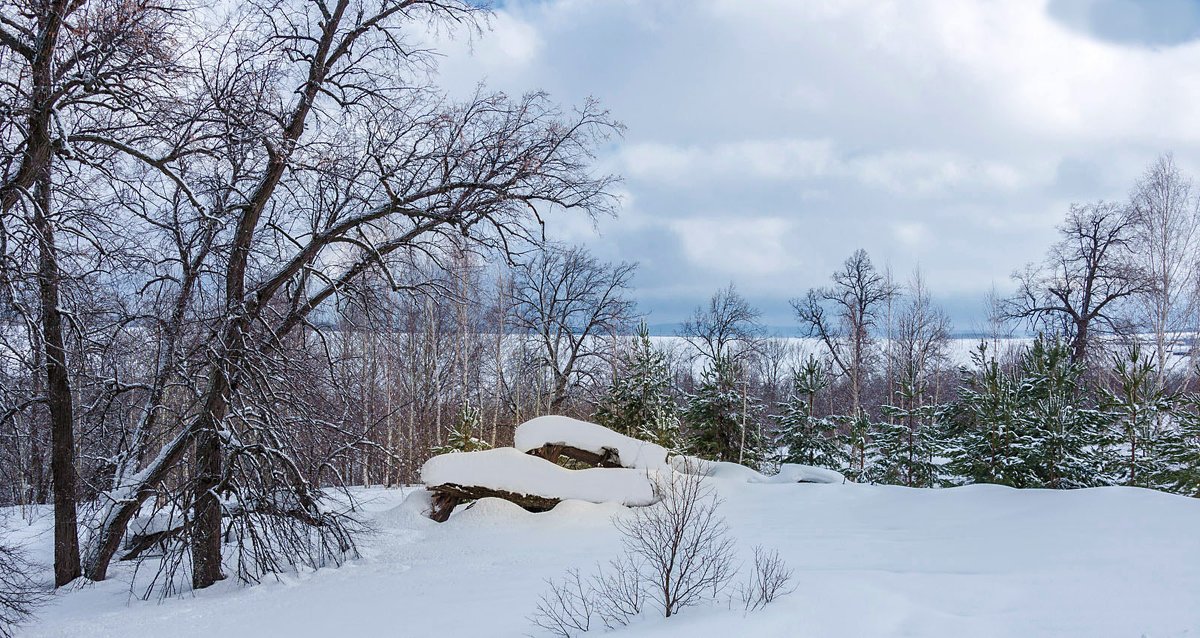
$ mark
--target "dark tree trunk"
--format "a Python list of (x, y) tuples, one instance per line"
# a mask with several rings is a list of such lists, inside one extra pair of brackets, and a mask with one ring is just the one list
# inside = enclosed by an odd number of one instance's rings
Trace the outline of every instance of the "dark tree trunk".
[(55, 523), (54, 546), (55, 587), (67, 584), (81, 575), (81, 570), (77, 527), (73, 405), (67, 370), (61, 314), (59, 310), (59, 293), (60, 277), (54, 240), (54, 229), (49, 217), (50, 198), (49, 169), (48, 165), (37, 183), (34, 221), (38, 235), (39, 261), (38, 280), (41, 305), (47, 386), (47, 400), (51, 423), (51, 467)]
[(1085, 361), (1088, 337), (1088, 322), (1084, 321), (1076, 321), (1076, 331), (1072, 346), (1072, 361), (1075, 363), (1081, 363)]
[(219, 499), (214, 490), (220, 479), (222, 464), (219, 435), (215, 427), (206, 427), (198, 433), (195, 446), (195, 494), (193, 506), (193, 532), (191, 543), (193, 566), (193, 587), (197, 589), (207, 587), (224, 578), (221, 568), (221, 511)]
[(222, 452), (219, 429), (227, 411), (226, 397), (229, 387), (225, 373), (221, 368), (222, 363), (217, 363), (210, 381), (208, 402), (199, 418), (195, 439), (193, 519), (190, 543), (193, 563), (193, 588), (200, 589), (210, 586), (222, 579), (221, 532), (222, 514), (220, 502), (216, 490), (222, 477)]

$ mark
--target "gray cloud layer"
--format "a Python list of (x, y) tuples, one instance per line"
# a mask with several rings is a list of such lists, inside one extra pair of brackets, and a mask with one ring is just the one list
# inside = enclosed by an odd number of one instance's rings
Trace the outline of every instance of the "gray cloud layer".
[(1200, 44), (1189, 40), (1200, 15), (1188, 1), (1138, 14), (1139, 24), (1116, 29), (1103, 15), (1139, 10), (1130, 0), (1074, 0), (987, 2), (916, 0), (745, 1), (735, 0), (550, 0), (505, 3), (482, 38), (453, 41), (441, 68), (449, 86), (462, 91), (485, 78), (490, 86), (514, 92), (541, 87), (567, 103), (595, 95), (629, 128), (626, 137), (603, 150), (602, 165), (625, 176), (623, 212), (618, 220), (600, 222), (598, 237), (590, 223), (574, 219), (552, 227), (558, 238), (587, 243), (604, 258), (640, 261), (639, 298), (656, 323), (676, 321), (720, 285), (732, 280), (765, 310), (771, 324), (790, 324), (787, 299), (823, 282), (844, 257), (859, 246), (904, 277), (919, 263), (936, 293), (950, 306), (960, 328), (969, 328), (990, 286), (1007, 289), (1009, 272), (1042, 254), (1070, 201), (1122, 197), (1145, 164), (1161, 151), (1173, 150), (1184, 168), (1200, 166)]

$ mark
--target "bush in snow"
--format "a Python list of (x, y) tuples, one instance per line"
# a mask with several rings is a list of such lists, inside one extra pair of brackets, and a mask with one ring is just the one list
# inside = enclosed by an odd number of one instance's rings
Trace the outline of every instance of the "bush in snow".
[[(630, 517), (613, 521), (623, 538), (623, 554), (606, 565), (599, 565), (589, 578), (583, 578), (577, 570), (570, 570), (562, 581), (549, 581), (549, 591), (543, 595), (530, 621), (539, 628), (565, 638), (586, 632), (599, 620), (608, 629), (623, 626), (650, 607), (669, 617), (688, 607), (718, 600), (738, 573), (734, 540), (729, 536), (727, 524), (717, 511), (720, 503), (700, 471), (660, 476), (654, 489), (660, 501), (651, 507), (636, 509)], [(792, 574), (777, 553), (756, 547), (753, 571), (748, 581), (736, 587), (736, 597), (747, 611), (755, 610), (788, 593)]]
[(578, 569), (571, 569), (561, 581), (548, 580), (549, 592), (543, 594), (535, 612), (529, 619), (534, 625), (557, 636), (565, 638), (589, 631), (596, 613), (597, 593), (595, 588), (596, 578), (584, 579)]
[(738, 597), (745, 611), (753, 611), (759, 609), (772, 602), (779, 597), (793, 592), (795, 588), (791, 583), (793, 572), (783, 561), (776, 550), (767, 550), (760, 546), (755, 546), (754, 551), (753, 571), (749, 580), (737, 587)]
[(727, 525), (717, 512), (719, 501), (702, 477), (697, 474), (671, 473), (657, 481), (655, 490), (660, 502), (651, 507), (636, 509), (630, 519), (617, 519), (616, 524), (623, 537), (625, 551), (638, 567), (642, 580), (647, 584), (651, 599), (666, 617), (708, 598), (715, 598), (727, 586), (735, 571), (733, 542), (727, 533)]
[(0, 638), (8, 638), (12, 636), (17, 625), (29, 619), (44, 595), (30, 577), (31, 566), (18, 548), (0, 545)]
[(468, 403), (464, 403), (454, 422), (447, 429), (448, 440), (445, 445), (436, 446), (431, 450), (435, 454), (442, 454), (454, 452), (471, 452), (490, 448), (489, 444), (481, 438), (477, 437), (477, 433), (482, 434), (483, 427), (480, 415), (480, 410), (472, 408)]

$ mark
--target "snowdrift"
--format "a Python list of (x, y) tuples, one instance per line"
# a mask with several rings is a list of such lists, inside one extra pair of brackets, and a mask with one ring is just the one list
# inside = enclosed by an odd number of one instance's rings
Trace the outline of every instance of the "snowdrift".
[[(671, 454), (661, 446), (626, 436), (599, 425), (561, 416), (543, 416), (531, 420), (516, 428), (513, 447), (435, 456), (426, 462), (421, 471), (421, 481), (431, 493), (430, 519), (445, 522), (462, 501), (499, 497), (530, 511), (547, 511), (566, 499), (633, 506), (651, 505), (655, 500), (654, 484), (662, 474), (680, 472), (748, 483), (839, 483), (845, 480), (838, 472), (798, 465), (784, 465), (780, 473), (769, 476), (735, 463), (706, 461), (695, 457)], [(595, 467), (579, 470), (566, 469), (556, 463), (561, 455)]]
[(779, 473), (772, 475), (767, 475), (740, 464), (728, 462), (712, 461), (685, 455), (676, 455), (669, 458), (670, 465), (677, 473), (696, 474), (735, 482), (776, 484), (785, 483), (842, 483), (847, 481), (842, 474), (828, 469), (796, 464), (783, 464)]
[(580, 470), (569, 470), (541, 458), (523, 453), (515, 448), (497, 448), (483, 451), (439, 455), (428, 460), (421, 469), (421, 481), (432, 490), (447, 485), (485, 487), (498, 492), (532, 496), (555, 500), (576, 499), (596, 503), (613, 502), (628, 506), (645, 506), (654, 502), (653, 485), (654, 473), (644, 470), (621, 468), (596, 468)]
[(528, 453), (546, 446), (568, 446), (603, 457), (610, 455), (621, 467), (651, 470), (669, 469), (667, 458), (669, 452), (661, 446), (623, 435), (599, 425), (563, 416), (542, 416), (519, 425), (514, 434), (514, 447), (519, 451)]

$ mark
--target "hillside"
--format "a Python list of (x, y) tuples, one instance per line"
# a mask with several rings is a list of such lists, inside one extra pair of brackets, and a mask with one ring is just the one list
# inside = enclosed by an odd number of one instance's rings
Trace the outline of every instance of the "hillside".
[[(1193, 636), (1200, 632), (1200, 584), (1199, 501), (1142, 489), (1106, 488), (1071, 491), (1016, 490), (986, 485), (936, 490), (864, 485), (748, 484), (712, 478), (724, 502), (721, 509), (745, 553), (755, 544), (777, 548), (796, 573), (796, 592), (749, 616), (724, 608), (692, 608), (671, 619), (645, 617), (613, 635), (662, 636), (1087, 636)], [(374, 489), (358, 493), (377, 532), (365, 541), (361, 560), (244, 589), (226, 581), (209, 590), (161, 602), (131, 597), (128, 571), (105, 583), (58, 594), (21, 637), (278, 636), (520, 636), (532, 633), (527, 618), (548, 579), (573, 566), (586, 569), (615, 553), (619, 540), (609, 518), (625, 511), (615, 506), (566, 501), (548, 513), (532, 514), (491, 498), (457, 513), (445, 524), (432, 523), (403, 500), (407, 491)], [(49, 559), (49, 516), (10, 534), (28, 540), (38, 559)]]

